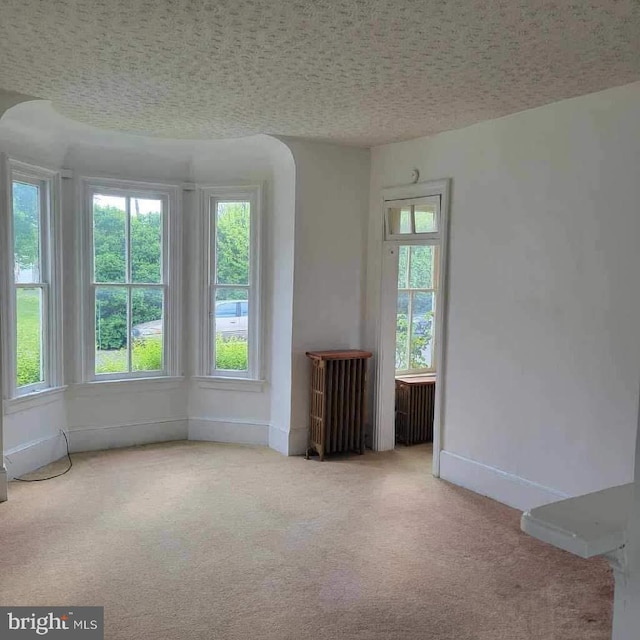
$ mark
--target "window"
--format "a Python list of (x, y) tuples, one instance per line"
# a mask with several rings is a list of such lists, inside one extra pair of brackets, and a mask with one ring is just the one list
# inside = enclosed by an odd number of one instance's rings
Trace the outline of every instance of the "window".
[(440, 216), (441, 212), (441, 195), (429, 195), (420, 197), (390, 200), (385, 203), (385, 240), (396, 244), (398, 251), (398, 274), (396, 308), (396, 337), (395, 364), (396, 374), (408, 374), (434, 372), (436, 368), (435, 346), (439, 276), (441, 232)]
[(258, 331), (259, 327), (259, 253), (258, 249), (260, 192), (259, 186), (234, 189), (202, 189), (205, 230), (203, 237), (208, 238), (208, 245), (204, 251), (207, 274), (207, 291), (203, 292), (207, 300), (207, 347), (202, 369), (203, 375), (212, 376), (258, 379), (260, 372)]
[(417, 199), (393, 202), (388, 204), (386, 219), (387, 228), (386, 239), (406, 239), (409, 235), (414, 239), (433, 235), (439, 231), (439, 224), (440, 196), (430, 196)]
[(170, 340), (168, 330), (172, 293), (169, 289), (169, 223), (170, 209), (176, 206), (173, 192), (151, 189), (139, 184), (129, 183), (122, 187), (108, 183), (87, 185), (86, 200), (88, 225), (86, 243), (90, 248), (90, 255), (85, 262), (85, 271), (89, 273), (88, 292), (84, 314), (87, 337), (86, 359), (87, 379), (111, 379), (165, 375), (174, 367), (169, 366), (169, 356), (175, 352), (175, 340)]
[(396, 373), (412, 373), (435, 371), (434, 345), (436, 310), (436, 300), (438, 277), (438, 247), (431, 245), (404, 245), (399, 247), (398, 290), (396, 320)]
[(57, 262), (58, 254), (56, 238), (57, 225), (56, 216), (58, 185), (56, 173), (10, 160), (7, 171), (10, 192), (7, 238), (8, 278), (5, 311), (9, 321), (5, 329), (7, 369), (10, 374), (5, 379), (5, 395), (11, 398), (57, 386), (60, 381), (60, 366), (57, 349), (61, 324), (58, 278), (60, 272)]

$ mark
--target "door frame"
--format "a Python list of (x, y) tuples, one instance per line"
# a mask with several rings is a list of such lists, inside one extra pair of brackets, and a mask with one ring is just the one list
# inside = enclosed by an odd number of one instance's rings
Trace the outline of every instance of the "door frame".
[[(382, 189), (381, 206), (383, 230), (381, 264), (379, 321), (377, 325), (377, 365), (374, 408), (375, 412), (373, 442), (376, 451), (392, 450), (395, 446), (395, 346), (398, 263), (398, 247), (402, 245), (418, 245), (437, 244), (439, 248), (439, 270), (440, 280), (436, 297), (436, 307), (438, 315), (435, 328), (436, 388), (433, 433), (433, 475), (439, 477), (444, 424), (444, 408), (446, 369), (446, 346), (448, 307), (448, 249), (451, 178)], [(420, 238), (386, 240), (386, 204), (391, 201), (410, 200), (429, 196), (440, 196), (440, 210), (439, 231), (437, 241)]]

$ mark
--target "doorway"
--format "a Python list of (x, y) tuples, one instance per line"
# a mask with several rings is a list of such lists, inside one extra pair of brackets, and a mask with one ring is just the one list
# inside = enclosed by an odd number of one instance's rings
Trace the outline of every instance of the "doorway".
[(384, 189), (383, 194), (384, 232), (382, 256), (377, 374), (374, 431), (374, 447), (377, 451), (394, 449), (396, 442), (396, 377), (408, 377), (415, 383), (419, 376), (436, 377), (433, 399), (433, 474), (438, 477), (442, 436), (445, 362), (448, 218), (450, 179)]

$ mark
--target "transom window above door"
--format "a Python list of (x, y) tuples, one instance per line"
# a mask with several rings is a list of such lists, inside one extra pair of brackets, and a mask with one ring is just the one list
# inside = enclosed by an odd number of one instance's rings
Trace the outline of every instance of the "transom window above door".
[(420, 198), (386, 202), (385, 230), (386, 240), (413, 238), (411, 239), (432, 238), (438, 235), (440, 228), (440, 196), (429, 196)]

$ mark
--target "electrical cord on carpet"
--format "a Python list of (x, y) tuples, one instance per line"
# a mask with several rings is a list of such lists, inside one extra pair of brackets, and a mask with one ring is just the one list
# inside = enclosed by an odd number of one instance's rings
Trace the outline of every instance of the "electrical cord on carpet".
[(14, 480), (22, 482), (37, 482), (44, 481), (56, 478), (61, 476), (69, 472), (73, 465), (69, 450), (69, 445), (67, 435), (62, 429), (61, 432), (65, 439), (66, 445), (66, 453), (68, 460), (68, 467), (63, 471), (57, 474), (50, 476), (42, 478), (30, 479), (24, 479), (16, 477)]

